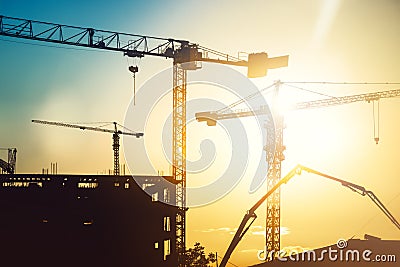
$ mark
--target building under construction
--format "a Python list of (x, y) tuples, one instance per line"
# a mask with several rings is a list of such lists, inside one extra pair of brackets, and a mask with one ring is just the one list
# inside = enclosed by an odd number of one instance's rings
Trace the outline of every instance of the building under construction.
[(155, 266), (177, 266), (178, 259), (175, 247), (175, 221), (177, 210), (175, 206), (175, 188), (171, 177), (153, 176), (136, 176), (78, 175), (14, 174), (0, 174), (0, 197), (2, 213), (0, 226), (2, 266)]
[[(98, 50), (119, 52), (130, 58), (149, 56), (171, 59), (173, 64), (172, 79), (172, 177), (141, 177), (119, 176), (119, 134), (140, 136), (144, 134), (118, 131), (116, 122), (112, 130), (55, 122), (33, 120), (37, 123), (113, 133), (114, 176), (82, 175), (15, 174), (15, 154), (9, 154), (9, 161), (0, 161), (0, 168), (7, 173), (0, 175), (0, 185), (3, 215), (0, 225), (2, 241), (1, 250), (5, 266), (142, 266), (187, 266), (186, 261), (186, 132), (187, 72), (200, 69), (203, 62), (245, 67), (249, 78), (265, 77), (268, 70), (288, 66), (288, 56), (270, 57), (265, 52), (248, 54), (247, 59), (232, 56), (183, 40), (106, 31), (89, 27), (78, 27), (24, 19), (0, 16), (0, 35), (4, 36)], [(283, 117), (274, 103), (272, 111), (275, 118), (274, 138), (267, 138), (267, 160), (270, 167), (267, 173), (268, 192), (274, 191), (267, 203), (266, 237), (268, 250), (280, 250), (280, 193), (277, 186), (281, 177), (281, 163), (284, 159), (283, 130)], [(376, 101), (379, 115), (379, 99), (400, 96), (399, 90), (324, 99), (308, 102), (298, 103), (297, 110), (365, 101), (373, 103), (374, 120), (379, 126), (379, 116), (375, 117), (374, 105)], [(209, 113), (206, 120), (209, 125), (216, 125), (216, 120), (264, 114), (268, 110), (264, 107), (254, 110), (228, 113), (232, 107), (241, 104), (237, 102), (214, 113)], [(234, 239), (220, 266), (226, 266), (230, 255), (247, 230), (245, 223), (256, 218), (254, 211), (261, 202), (248, 212)], [(135, 73), (139, 71), (137, 66), (129, 66), (128, 70), (132, 72), (135, 98)], [(374, 141), (379, 143), (379, 130), (375, 131), (374, 123)], [(275, 83), (276, 95), (282, 82)]]

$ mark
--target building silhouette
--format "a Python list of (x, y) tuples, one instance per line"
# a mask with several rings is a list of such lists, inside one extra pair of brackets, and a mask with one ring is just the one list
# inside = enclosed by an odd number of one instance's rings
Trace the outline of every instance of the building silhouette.
[(2, 266), (86, 266), (177, 266), (177, 254), (175, 250), (175, 221), (177, 209), (174, 205), (175, 197), (175, 188), (171, 177), (151, 176), (135, 176), (137, 182), (130, 176), (88, 175), (9, 174), (1, 174), (0, 179), (0, 198), (1, 208), (0, 231), (0, 253)]

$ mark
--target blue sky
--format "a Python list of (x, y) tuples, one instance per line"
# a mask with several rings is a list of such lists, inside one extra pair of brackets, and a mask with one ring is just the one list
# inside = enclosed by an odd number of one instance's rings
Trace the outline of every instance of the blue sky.
[[(240, 51), (253, 52), (267, 51), (271, 56), (290, 54), (289, 67), (281, 70), (271, 70), (267, 76), (253, 81), (261, 89), (278, 79), (289, 81), (390, 82), (400, 82), (400, 54), (398, 48), (400, 41), (400, 1), (345, 0), (250, 1), (63, 1), (0, 1), (0, 15), (122, 32), (183, 39), (233, 55)], [(17, 171), (36, 173), (56, 160), (62, 173), (96, 173), (112, 167), (111, 136), (32, 124), (30, 119), (39, 119), (70, 122), (115, 121), (123, 122), (132, 97), (132, 77), (126, 68), (134, 62), (119, 53), (86, 49), (54, 48), (45, 43), (12, 38), (0, 37), (0, 147), (18, 147)], [(287, 127), (285, 131), (286, 157), (283, 167), (284, 174), (298, 163), (362, 184), (376, 192), (396, 217), (400, 216), (398, 197), (399, 149), (399, 99), (381, 101), (381, 142), (377, 147), (373, 141), (371, 105), (360, 103), (323, 110), (303, 111), (287, 116)], [(282, 195), (282, 224), (289, 234), (283, 236), (282, 246), (315, 247), (334, 243), (337, 239), (354, 235), (360, 237), (366, 232), (387, 238), (400, 238), (387, 221), (367, 200), (335, 186), (306, 177), (289, 183)], [(262, 192), (248, 196), (247, 189), (252, 178), (250, 170), (236, 190), (217, 203), (189, 211), (188, 245), (198, 241), (222, 255), (232, 235), (219, 229), (234, 229), (247, 209), (256, 201)], [(256, 251), (264, 247), (264, 239), (260, 234), (246, 236), (231, 261), (240, 265), (257, 263)], [(146, 57), (140, 61), (136, 82), (139, 89), (146, 81), (173, 64), (169, 59)], [(399, 86), (355, 86), (333, 87), (326, 86), (309, 88), (325, 94), (338, 96), (393, 89)], [(288, 89), (282, 93), (291, 101), (315, 99), (321, 96)], [(218, 132), (192, 124), (192, 132), (211, 136)], [(233, 101), (232, 97), (215, 95), (207, 88), (208, 97), (229, 104)], [(260, 210), (257, 231), (264, 226), (265, 212)], [(161, 158), (154, 161), (168, 174), (168, 164)], [(139, 164), (136, 169), (140, 174), (152, 172)], [(151, 127), (145, 135), (152, 137), (160, 129)], [(217, 153), (224, 159), (231, 151), (227, 149)], [(197, 143), (193, 142), (193, 155), (197, 156)], [(160, 113), (170, 113), (170, 106), (166, 106)], [(243, 120), (243, 125), (251, 129), (251, 122)], [(189, 93), (192, 97), (203, 92), (198, 90)], [(255, 150), (262, 150), (258, 143)], [(319, 236), (310, 240), (311, 235)], [(368, 220), (368, 225), (361, 227)]]
[[(59, 93), (55, 98), (64, 98), (63, 93), (73, 96), (69, 105), (67, 105), (68, 113), (75, 112), (80, 115), (74, 116), (67, 116), (66, 120), (73, 121), (90, 121), (86, 114), (94, 113), (107, 105), (106, 101), (99, 101), (96, 96), (101, 95), (102, 91), (118, 90), (112, 87), (116, 80), (103, 80), (99, 77), (104, 77), (112, 71), (118, 71), (125, 74), (127, 64), (122, 55), (115, 53), (106, 53), (93, 50), (81, 51), (73, 47), (65, 48), (49, 48), (49, 44), (9, 38), (2, 38), (1, 58), (3, 63), (0, 68), (2, 74), (1, 87), (2, 101), (1, 106), (6, 112), (2, 112), (1, 121), (8, 126), (1, 128), (4, 146), (20, 146), (20, 156), (31, 150), (30, 158), (43, 150), (38, 147), (30, 149), (20, 140), (29, 140), (26, 135), (31, 135), (29, 122), (41, 106), (48, 102), (54, 101), (52, 95)], [(114, 5), (104, 1), (91, 2), (71, 1), (0, 1), (0, 10), (3, 15), (64, 24), (136, 33), (144, 33), (158, 22), (152, 18), (158, 18), (160, 10), (154, 7), (159, 6), (163, 3), (134, 3), (130, 1), (124, 1)], [(97, 118), (97, 121), (113, 120), (114, 113), (107, 118)], [(17, 142), (11, 137), (16, 135), (20, 137)], [(119, 101), (117, 93), (115, 101)], [(20, 166), (24, 169), (23, 162)]]

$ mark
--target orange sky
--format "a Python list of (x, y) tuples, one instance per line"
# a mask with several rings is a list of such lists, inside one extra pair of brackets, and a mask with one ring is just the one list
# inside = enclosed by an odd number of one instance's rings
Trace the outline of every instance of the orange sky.
[[(100, 19), (108, 10), (98, 10), (98, 15), (92, 15), (96, 26), (110, 30), (186, 39), (210, 48), (235, 55), (239, 51), (253, 52), (266, 51), (271, 56), (290, 55), (289, 68), (270, 71), (266, 78), (259, 78), (252, 81), (261, 89), (276, 80), (289, 81), (400, 82), (400, 54), (397, 49), (400, 41), (400, 2), (387, 0), (381, 1), (316, 1), (254, 1), (250, 2), (226, 1), (177, 1), (168, 8), (152, 1), (141, 17), (110, 15), (109, 23)], [(36, 172), (56, 161), (62, 173), (96, 173), (112, 168), (111, 136), (30, 124), (30, 119), (38, 119), (73, 122), (102, 121), (123, 121), (132, 96), (132, 79), (126, 68), (133, 62), (119, 54), (59, 49), (6, 42), (2, 37), (0, 53), (4, 96), (0, 101), (2, 108), (0, 135), (3, 147), (18, 147), (17, 171), (22, 172)], [(314, 110), (295, 111), (287, 114), (284, 141), (287, 148), (282, 171), (284, 175), (298, 163), (362, 185), (376, 193), (396, 217), (400, 218), (400, 202), (398, 174), (400, 173), (399, 159), (400, 99), (383, 99), (380, 104), (380, 143), (376, 146), (373, 139), (372, 106), (366, 102)], [(334, 243), (340, 238), (360, 237), (367, 233), (387, 239), (400, 239), (400, 233), (367, 198), (360, 196), (337, 184), (309, 174), (303, 174), (282, 187), (282, 247), (297, 246), (312, 248)], [(230, 194), (214, 203), (188, 210), (187, 245), (191, 246), (198, 240), (208, 251), (216, 251), (222, 256), (245, 212), (265, 191), (265, 186), (252, 195), (247, 192), (263, 144), (253, 118), (241, 120), (251, 141), (248, 169), (240, 183)], [(188, 134), (188, 157), (192, 160), (200, 158), (199, 145), (202, 138), (210, 138), (216, 145), (216, 165), (199, 174), (188, 175), (188, 183), (205, 183), (223, 169), (230, 152), (229, 142), (225, 142), (222, 128), (210, 129), (203, 125), (191, 122)], [(232, 256), (231, 261), (240, 266), (258, 263), (256, 252), (264, 247), (265, 205), (257, 211), (258, 219)], [(394, 89), (398, 89), (398, 85), (374, 85), (319, 86), (302, 85), (302, 87), (329, 95), (338, 96)], [(92, 23), (77, 16), (56, 18), (46, 13), (19, 12), (5, 7), (3, 15), (22, 17), (88, 27)], [(136, 62), (140, 69), (136, 80), (138, 88), (154, 75), (172, 64), (168, 61), (149, 57)], [(212, 87), (199, 91), (196, 86), (188, 87), (188, 97), (200, 97), (218, 98), (227, 105), (237, 100), (231, 95), (214, 95)], [(321, 96), (283, 87), (282, 93), (286, 101), (293, 102), (320, 98)], [(160, 143), (148, 146), (149, 151), (156, 151), (153, 157), (155, 168), (169, 173), (169, 165), (163, 155), (158, 152)], [(155, 123), (146, 129), (144, 142), (160, 137), (162, 128)], [(134, 163), (136, 174), (156, 174), (138, 161)], [(168, 115), (171, 109), (168, 98), (157, 107)], [(21, 56), (21, 50), (32, 51)], [(245, 69), (234, 68), (245, 74)], [(201, 180), (202, 175), (208, 179)]]

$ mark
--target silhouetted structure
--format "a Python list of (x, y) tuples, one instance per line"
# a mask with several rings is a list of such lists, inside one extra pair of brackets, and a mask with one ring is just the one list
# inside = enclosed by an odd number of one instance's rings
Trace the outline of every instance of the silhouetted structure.
[(7, 173), (12, 174), (15, 172), (16, 166), (16, 155), (17, 151), (16, 148), (9, 148), (3, 149), (5, 148), (0, 148), (0, 150), (7, 150), (8, 152), (8, 159), (7, 161), (0, 159), (0, 173)]
[(312, 251), (305, 251), (291, 256), (283, 257), (283, 260), (275, 259), (272, 261), (254, 265), (252, 267), (261, 267), (265, 266), (272, 267), (279, 267), (283, 266), (288, 267), (304, 266), (319, 267), (388, 267), (395, 267), (399, 266), (400, 258), (400, 240), (382, 240), (379, 238), (368, 235), (365, 235), (365, 240), (356, 239), (352, 239), (328, 246), (316, 249)]
[[(0, 176), (0, 195), (1, 209), (0, 232), (0, 251), (2, 266), (86, 266), (177, 266), (177, 255), (175, 247), (175, 220), (177, 211), (176, 207), (157, 201), (162, 198), (173, 205), (175, 200), (175, 185), (169, 182), (173, 178), (169, 177), (134, 176), (140, 181), (140, 186), (130, 176), (82, 175), (4, 174)], [(144, 188), (153, 195), (146, 194), (140, 187)]]
[(112, 144), (114, 155), (114, 175), (120, 175), (119, 151), (120, 145), (119, 146), (120, 135), (127, 135), (134, 136), (138, 138), (142, 137), (145, 134), (134, 132), (125, 128), (127, 130), (122, 131), (117, 128), (117, 126), (124, 127), (122, 126), (116, 122), (108, 123), (114, 125), (114, 129), (101, 128), (105, 126), (104, 124), (102, 127), (96, 127), (81, 125), (66, 123), (61, 122), (57, 122), (38, 120), (32, 120), (33, 124), (34, 123), (49, 125), (72, 128), (83, 130), (111, 133), (113, 134), (113, 144)]

